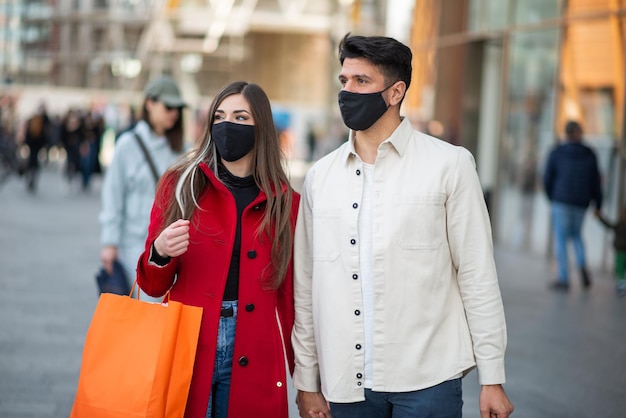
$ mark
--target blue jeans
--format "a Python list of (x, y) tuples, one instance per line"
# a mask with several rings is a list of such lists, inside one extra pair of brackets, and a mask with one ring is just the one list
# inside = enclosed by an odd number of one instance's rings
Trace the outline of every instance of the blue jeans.
[(227, 418), (229, 396), (230, 388), (235, 336), (237, 312), (237, 301), (224, 301), (221, 308), (233, 308), (233, 316), (229, 317), (220, 317), (219, 321), (213, 377), (211, 394), (209, 400), (206, 418)]
[(570, 238), (573, 241), (577, 266), (583, 269), (586, 265), (585, 250), (583, 241), (581, 235), (581, 231), (586, 208), (554, 202), (552, 204), (552, 215), (555, 243), (555, 252), (558, 265), (558, 280), (563, 283), (568, 283), (568, 254), (567, 243)]
[(409, 392), (375, 392), (370, 389), (365, 389), (365, 401), (353, 403), (330, 403), (330, 407), (333, 418), (418, 418), (422, 417), (435, 418), (462, 418), (462, 385), (461, 378), (449, 380), (430, 388)]

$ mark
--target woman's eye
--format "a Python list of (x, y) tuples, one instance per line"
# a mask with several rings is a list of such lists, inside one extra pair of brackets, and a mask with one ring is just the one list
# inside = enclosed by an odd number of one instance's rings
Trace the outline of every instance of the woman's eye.
[(238, 115), (236, 118), (236, 120), (242, 121), (246, 121), (248, 118), (246, 116), (242, 115)]
[(217, 114), (215, 115), (214, 116), (214, 120), (219, 120), (223, 119), (223, 116), (221, 114)]

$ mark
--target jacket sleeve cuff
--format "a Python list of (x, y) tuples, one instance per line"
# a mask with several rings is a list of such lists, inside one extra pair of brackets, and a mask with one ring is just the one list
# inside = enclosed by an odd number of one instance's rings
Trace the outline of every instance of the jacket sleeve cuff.
[(478, 379), (480, 385), (484, 385), (505, 384), (505, 369), (503, 360), (483, 360), (481, 361), (477, 361)]
[(105, 228), (102, 232), (101, 239), (101, 244), (104, 246), (118, 246), (120, 240), (120, 236), (118, 232), (116, 231), (107, 231)]
[(155, 250), (154, 241), (151, 246), (149, 261), (149, 263), (155, 265), (159, 267), (163, 267), (167, 265), (171, 260), (171, 257), (167, 256), (164, 257), (158, 254), (159, 253)]
[(293, 376), (294, 387), (298, 390), (309, 392), (321, 392), (321, 387), (319, 375), (319, 371), (317, 367), (311, 368), (306, 368), (299, 366), (296, 364)]

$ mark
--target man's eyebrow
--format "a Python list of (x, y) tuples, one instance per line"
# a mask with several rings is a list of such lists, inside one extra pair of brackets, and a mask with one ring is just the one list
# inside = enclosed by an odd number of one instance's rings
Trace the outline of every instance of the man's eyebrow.
[(371, 79), (371, 77), (369, 75), (365, 74), (355, 74), (349, 75), (341, 74), (337, 77), (340, 79), (357, 78)]

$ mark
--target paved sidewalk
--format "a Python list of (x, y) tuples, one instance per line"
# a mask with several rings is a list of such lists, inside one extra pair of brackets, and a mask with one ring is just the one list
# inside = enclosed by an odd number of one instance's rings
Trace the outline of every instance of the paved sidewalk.
[[(66, 418), (71, 409), (80, 367), (83, 342), (97, 299), (94, 275), (99, 263), (99, 228), (97, 217), (100, 207), (98, 178), (89, 193), (69, 188), (61, 178), (59, 166), (51, 165), (43, 174), (37, 194), (28, 195), (22, 182), (14, 178), (0, 189), (0, 362), (0, 418)], [(543, 258), (497, 247), (496, 256), (508, 324), (507, 383), (505, 387), (516, 408), (515, 418), (621, 418), (626, 414), (626, 299), (615, 297), (611, 276), (594, 272), (594, 284), (590, 292), (583, 292), (577, 279), (568, 294), (554, 293), (547, 290), (547, 282), (552, 276), (550, 264)], [(464, 381), (465, 418), (479, 418), (477, 374), (474, 370)]]

